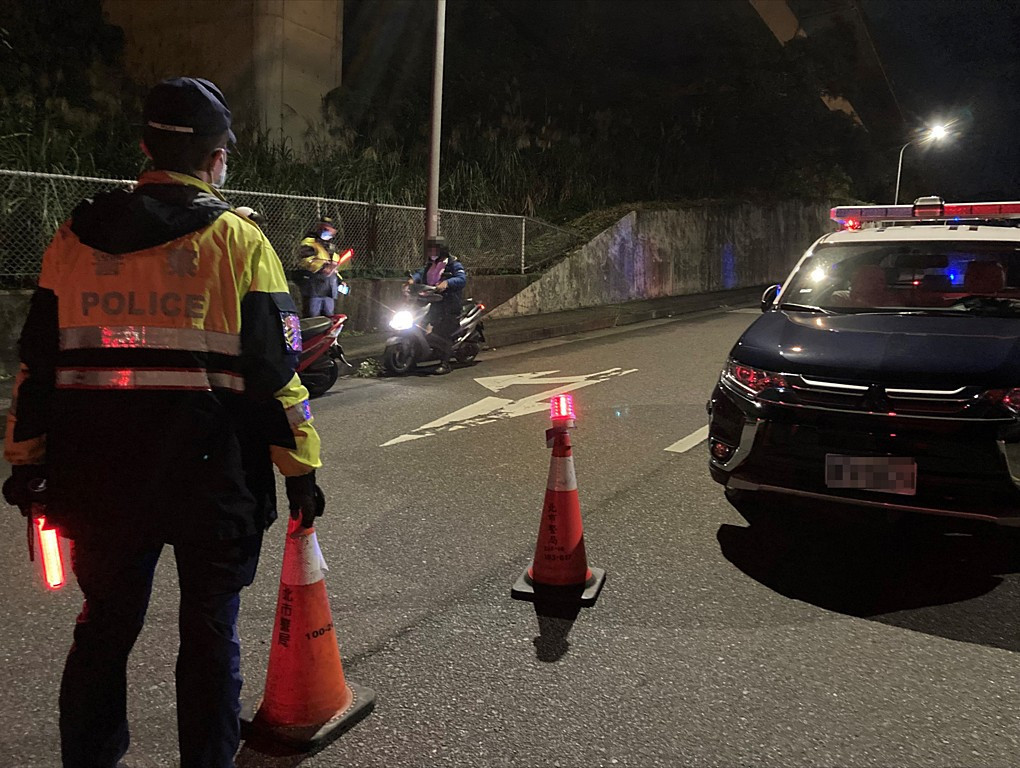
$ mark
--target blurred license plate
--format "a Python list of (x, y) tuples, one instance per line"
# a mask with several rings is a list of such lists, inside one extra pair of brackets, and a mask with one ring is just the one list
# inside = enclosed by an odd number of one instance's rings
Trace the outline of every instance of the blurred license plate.
[(916, 462), (912, 458), (896, 457), (857, 457), (832, 454), (826, 454), (825, 477), (826, 486), (830, 488), (862, 489), (910, 495), (916, 495)]

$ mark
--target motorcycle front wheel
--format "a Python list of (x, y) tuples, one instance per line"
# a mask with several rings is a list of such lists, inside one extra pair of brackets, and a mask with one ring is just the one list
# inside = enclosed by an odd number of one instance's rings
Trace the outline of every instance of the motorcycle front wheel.
[(411, 345), (407, 343), (397, 343), (386, 348), (383, 355), (383, 365), (386, 370), (392, 374), (398, 375), (402, 375), (406, 374), (415, 368), (416, 363)]
[(474, 342), (466, 341), (455, 352), (456, 359), (461, 363), (469, 363), (475, 360), (480, 351), (480, 345)]
[(339, 372), (339, 367), (335, 359), (328, 357), (325, 364), (308, 369), (299, 373), (300, 380), (308, 390), (310, 399), (322, 396), (336, 383)]

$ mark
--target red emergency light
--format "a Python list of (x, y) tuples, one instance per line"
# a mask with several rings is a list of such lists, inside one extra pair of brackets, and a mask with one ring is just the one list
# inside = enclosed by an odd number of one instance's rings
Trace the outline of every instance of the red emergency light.
[(999, 220), (1020, 219), (1020, 201), (973, 203), (946, 203), (936, 196), (918, 198), (913, 204), (886, 206), (839, 206), (831, 209), (830, 218), (839, 225), (841, 229), (859, 229), (864, 222), (914, 222), (936, 220), (942, 222), (950, 222), (960, 220)]
[(354, 254), (352, 249), (349, 248), (343, 252), (340, 256), (338, 260), (338, 266), (344, 264), (348, 261), (352, 259)]
[(53, 528), (48, 528), (45, 517), (40, 515), (34, 518), (37, 536), (38, 548), (41, 558), (44, 582), (48, 589), (57, 590), (64, 586), (66, 580), (57, 530)]
[(550, 417), (553, 422), (567, 420), (572, 421), (576, 419), (572, 395), (568, 394), (560, 394), (553, 397), (550, 402), (551, 408), (551, 413)]
[(1020, 218), (1020, 202), (993, 202), (989, 203), (970, 203), (944, 204), (944, 215), (948, 218), (976, 218), (987, 219), (1006, 218), (1011, 219)]

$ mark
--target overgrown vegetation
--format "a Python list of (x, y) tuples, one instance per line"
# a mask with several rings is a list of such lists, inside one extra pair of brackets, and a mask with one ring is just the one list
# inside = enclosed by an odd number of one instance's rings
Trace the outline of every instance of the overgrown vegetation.
[[(541, 3), (452, 0), (448, 12), (441, 199), (443, 207), (533, 215), (561, 222), (626, 201), (795, 197), (832, 200), (868, 197), (875, 187), (860, 159), (869, 156), (868, 135), (843, 114), (826, 111), (819, 99), (819, 75), (800, 60), (811, 51), (783, 49), (765, 34), (750, 34), (734, 3), (690, 4), (675, 42), (684, 54), (669, 62), (645, 63), (610, 47), (614, 24), (628, 4), (592, 3), (576, 17), (551, 5), (537, 17)], [(346, 0), (345, 85), (325, 99), (323, 125), (304, 151), (271, 141), (266, 133), (243, 133), (230, 167), (230, 187), (421, 206), (426, 195), (431, 48), (430, 39), (432, 4)], [(0, 31), (0, 167), (132, 178), (144, 164), (136, 136), (143, 86), (132, 82), (122, 67), (123, 32), (103, 21), (99, 0), (0, 0), (5, 26)]]
[(377, 378), (381, 376), (384, 370), (380, 361), (375, 358), (368, 358), (363, 360), (354, 372), (354, 376), (360, 378)]
[(133, 177), (144, 159), (137, 145), (142, 88), (130, 81), (121, 65), (124, 41), (122, 30), (103, 21), (99, 0), (44, 0), (35, 3), (24, 0), (0, 0), (0, 167), (90, 175)]

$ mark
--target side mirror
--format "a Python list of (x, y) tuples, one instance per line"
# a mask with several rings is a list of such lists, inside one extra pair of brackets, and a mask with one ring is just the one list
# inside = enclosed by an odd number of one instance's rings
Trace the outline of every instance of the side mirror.
[(776, 299), (780, 291), (782, 286), (777, 284), (768, 287), (762, 294), (760, 307), (762, 312), (767, 312)]

